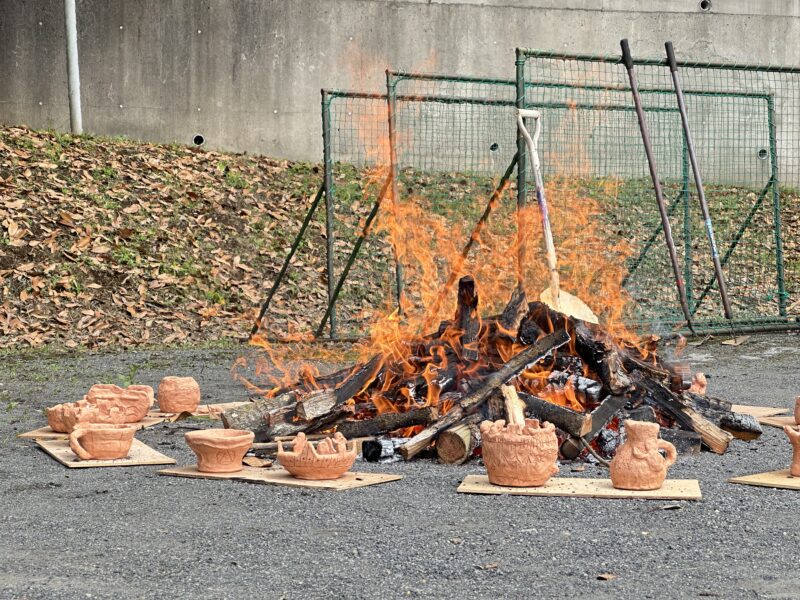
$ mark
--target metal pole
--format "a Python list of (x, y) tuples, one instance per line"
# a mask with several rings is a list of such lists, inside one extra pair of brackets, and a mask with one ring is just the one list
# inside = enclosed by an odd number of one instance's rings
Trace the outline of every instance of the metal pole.
[[(391, 190), (391, 199), (392, 213), (396, 221), (397, 215), (397, 205), (399, 201), (398, 184), (398, 168), (396, 142), (396, 89), (391, 72), (387, 68), (386, 73), (389, 147)], [(398, 308), (403, 312), (404, 269), (398, 253), (397, 245), (393, 243), (393, 250), (395, 262), (396, 297)], [(400, 225), (395, 223), (396, 228)]]
[(80, 80), (79, 67), (75, 0), (64, 0), (66, 40), (66, 47), (70, 119), (71, 133), (76, 134), (83, 134), (80, 89)]
[(262, 305), (258, 316), (250, 332), (250, 339), (258, 332), (261, 325), (262, 320), (267, 311), (273, 297), (280, 285), (287, 271), (291, 261), (301, 242), (307, 228), (319, 204), (324, 191), (324, 183), (318, 190), (310, 208), (306, 215), (299, 231), (293, 242), (289, 252), (277, 276)]
[(682, 147), (682, 175), (683, 219), (684, 253), (684, 276), (686, 287), (687, 302), (691, 308), (692, 300), (693, 275), (692, 272), (692, 246), (691, 223), (690, 197), (689, 184), (689, 160), (686, 140), (684, 137)]
[(776, 261), (779, 313), (782, 317), (787, 315), (786, 299), (788, 295), (785, 288), (784, 259), (782, 243), (782, 230), (778, 164), (774, 101), (771, 95), (767, 100), (768, 108), (768, 117), (772, 187), (773, 205), (774, 235), (776, 251)]
[(623, 61), (628, 73), (631, 89), (644, 147), (655, 192), (667, 246), (682, 310), (690, 330), (694, 329), (691, 313), (687, 302), (685, 289), (672, 234), (671, 226), (664, 201), (663, 193), (658, 176), (646, 121), (634, 71), (633, 61), (627, 39), (622, 39), (621, 44), (623, 56)]
[(681, 83), (675, 58), (672, 43), (667, 41), (665, 46), (674, 86), (683, 128), (685, 146), (689, 156), (696, 186), (705, 227), (712, 253), (712, 260), (724, 311), (725, 318), (731, 321), (733, 317), (716, 242), (709, 210), (705, 195), (701, 174), (697, 160), (693, 140), (689, 126), (688, 117)]
[[(335, 287), (334, 254), (335, 219), (334, 208), (332, 165), (330, 141), (330, 98), (327, 91), (322, 89), (322, 129), (323, 145), (324, 191), (326, 202), (326, 258), (328, 305), (326, 313), (329, 317), (330, 327), (330, 337), (335, 340), (336, 334)], [(320, 331), (316, 334), (319, 338)]]
[[(517, 225), (517, 283), (521, 288), (525, 256), (524, 240), (525, 236), (523, 218), (523, 210), (527, 203), (526, 171), (527, 165), (527, 150), (524, 137), (521, 128), (517, 127), (517, 205), (516, 209)], [(516, 108), (521, 109), (526, 108), (525, 95), (525, 57), (518, 48), (516, 52)]]

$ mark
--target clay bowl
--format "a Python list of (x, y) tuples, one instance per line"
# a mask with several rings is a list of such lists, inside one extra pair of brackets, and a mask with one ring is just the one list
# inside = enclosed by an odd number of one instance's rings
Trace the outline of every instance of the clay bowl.
[(89, 390), (86, 396), (88, 402), (102, 407), (100, 412), (107, 413), (116, 408), (121, 414), (121, 421), (125, 423), (133, 423), (141, 421), (147, 414), (154, 401), (153, 391), (150, 386), (132, 385), (125, 388), (112, 384), (95, 384)]
[(75, 427), (69, 437), (70, 447), (81, 460), (108, 460), (124, 458), (129, 453), (136, 430), (133, 426), (125, 424), (82, 423)]
[(525, 433), (514, 432), (506, 430), (497, 432), (485, 432), (482, 441), (482, 454), (489, 481), (494, 485), (516, 487), (537, 487), (545, 485), (552, 475), (558, 472), (557, 462), (558, 452), (558, 444), (553, 425), (546, 422), (543, 427), (538, 429), (538, 423), (535, 429), (526, 428)]
[(109, 418), (105, 418), (97, 408), (85, 401), (80, 401), (76, 402), (59, 404), (47, 409), (47, 416), (48, 424), (54, 432), (63, 433), (71, 433), (76, 426), (81, 423), (88, 423), (111, 422)]
[[(351, 441), (346, 452), (341, 452), (333, 454), (319, 454), (312, 450), (299, 453), (283, 451), (279, 442), (279, 450), (277, 454), (277, 462), (295, 478), (307, 480), (331, 480), (339, 478), (351, 468), (356, 458), (357, 454), (353, 443)], [(313, 448), (311, 442), (307, 442), (309, 449)]]
[(251, 446), (255, 436), (252, 431), (229, 429), (209, 429), (188, 432), (184, 435), (186, 442), (198, 457), (197, 467), (199, 471), (213, 473), (230, 473), (242, 471), (242, 459)]
[(160, 411), (170, 413), (192, 412), (196, 410), (201, 398), (200, 388), (197, 382), (191, 377), (183, 377), (169, 376), (163, 378), (159, 384), (157, 394)]

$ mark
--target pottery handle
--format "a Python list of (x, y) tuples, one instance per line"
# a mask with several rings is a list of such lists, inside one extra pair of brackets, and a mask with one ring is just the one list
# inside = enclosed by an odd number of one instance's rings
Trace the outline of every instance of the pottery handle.
[(82, 460), (91, 460), (92, 456), (81, 446), (80, 442), (81, 434), (85, 432), (79, 428), (75, 428), (69, 435), (69, 445), (73, 452)]
[(667, 467), (672, 466), (675, 462), (677, 458), (677, 452), (675, 446), (671, 443), (664, 440), (658, 439), (658, 445), (659, 449), (663, 449), (666, 453), (665, 459), (667, 463)]

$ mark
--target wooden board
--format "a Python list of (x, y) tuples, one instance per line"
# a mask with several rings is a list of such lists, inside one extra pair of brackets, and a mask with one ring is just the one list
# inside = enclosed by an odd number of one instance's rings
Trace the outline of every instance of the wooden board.
[(661, 489), (649, 491), (632, 491), (613, 488), (610, 479), (565, 478), (552, 478), (543, 487), (514, 487), (496, 486), (490, 483), (486, 475), (468, 475), (461, 484), (457, 491), (461, 493), (507, 495), (550, 496), (592, 498), (627, 499), (682, 500), (698, 500), (702, 498), (698, 480), (666, 480)]
[[(19, 438), (30, 439), (67, 439), (69, 434), (56, 432), (52, 430), (49, 426), (46, 426), (18, 435)], [(164, 417), (160, 416), (152, 416), (152, 413), (148, 413), (148, 415), (140, 421), (129, 425), (136, 426), (137, 430), (147, 428), (168, 420)]]
[(176, 464), (175, 460), (160, 453), (138, 440), (134, 438), (128, 458), (109, 460), (80, 460), (70, 448), (67, 439), (37, 439), (36, 442), (42, 449), (59, 462), (70, 468), (111, 467), (119, 467), (143, 465), (153, 465)]
[[(214, 419), (219, 419), (222, 412), (240, 406), (251, 403), (247, 401), (220, 403), (215, 404), (199, 405), (196, 410), (191, 413), (191, 416), (206, 417)], [(177, 420), (181, 413), (174, 413), (162, 412), (158, 410), (151, 410), (147, 416), (159, 417), (170, 422)]]
[(215, 479), (228, 479), (262, 484), (332, 490), (345, 490), (379, 484), (402, 479), (400, 475), (354, 472), (348, 472), (337, 480), (316, 481), (296, 479), (283, 469), (269, 469), (244, 466), (241, 472), (224, 474), (204, 473), (197, 470), (196, 465), (160, 470), (159, 474), (171, 476), (194, 478)]
[(782, 428), (787, 425), (793, 427), (796, 425), (795, 420), (793, 414), (788, 416), (773, 416), (759, 417), (758, 420), (760, 424), (774, 427), (778, 428)]
[(768, 472), (744, 476), (736, 477), (729, 479), (730, 483), (742, 484), (755, 486), (787, 489), (800, 490), (800, 477), (792, 477), (789, 473), (789, 468), (784, 470)]
[(769, 417), (777, 415), (782, 415), (790, 412), (790, 408), (767, 407), (738, 404), (733, 404), (731, 408), (733, 412), (751, 415), (757, 418), (764, 417)]

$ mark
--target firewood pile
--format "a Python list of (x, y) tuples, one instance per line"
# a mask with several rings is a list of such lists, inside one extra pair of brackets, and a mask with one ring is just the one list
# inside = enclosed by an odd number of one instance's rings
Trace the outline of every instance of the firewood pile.
[(754, 439), (762, 432), (756, 419), (732, 412), (730, 402), (690, 391), (691, 378), (687, 369), (659, 358), (656, 352), (657, 338), (634, 342), (615, 339), (605, 328), (555, 312), (542, 302), (527, 302), (524, 292), (516, 289), (501, 315), (481, 318), (475, 283), (470, 276), (459, 280), (456, 313), (431, 334), (402, 342), (403, 354), (379, 352), (369, 360), (324, 377), (309, 377), (221, 414), (225, 427), (252, 430), (258, 442), (270, 442), (304, 433), (336, 431), (348, 438), (378, 437), (384, 447), (408, 460), (434, 448), (441, 461), (454, 464), (466, 461), (480, 450), (480, 421), (508, 419), (501, 386), (511, 385), (525, 404), (526, 416), (555, 424), (559, 435), (560, 453), (567, 460), (581, 456), (612, 457), (620, 440), (619, 428), (623, 418), (659, 422), (663, 437), (685, 452), (699, 451), (701, 445), (716, 453), (724, 453), (733, 438)]

